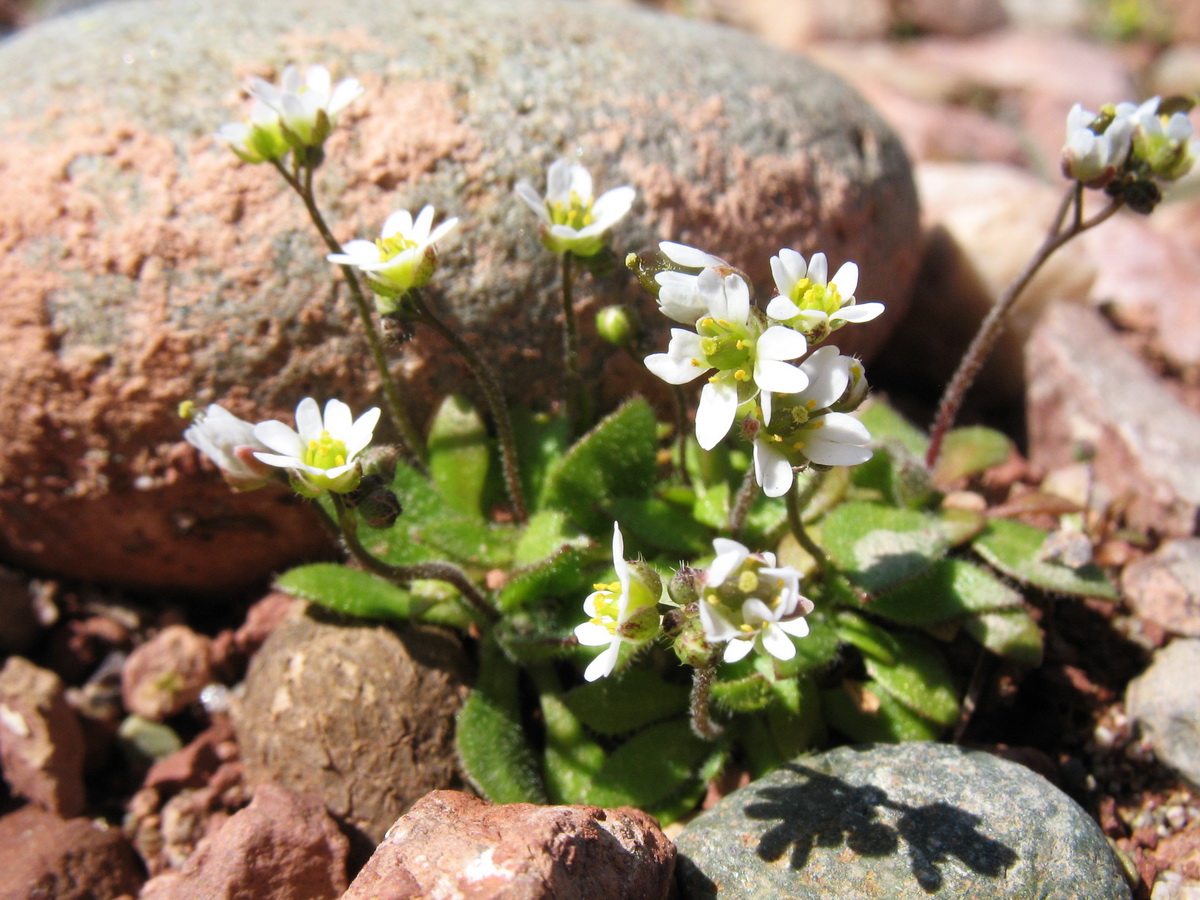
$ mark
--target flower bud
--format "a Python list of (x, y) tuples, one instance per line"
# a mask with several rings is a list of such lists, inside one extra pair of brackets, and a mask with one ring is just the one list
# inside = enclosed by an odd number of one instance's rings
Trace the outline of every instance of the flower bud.
[(392, 527), (403, 510), (400, 502), (395, 493), (390, 488), (378, 487), (365, 495), (357, 504), (357, 510), (364, 523), (373, 528), (380, 529), (387, 529)]
[[(639, 605), (644, 604), (653, 607), (662, 596), (663, 588), (661, 577), (648, 563), (641, 559), (626, 561), (631, 578), (631, 593), (638, 597)], [(636, 588), (639, 584), (645, 593), (639, 593)]]
[(365, 477), (379, 476), (384, 486), (391, 485), (395, 478), (399, 453), (398, 448), (394, 445), (380, 445), (371, 447), (360, 456)]
[(619, 347), (627, 347), (632, 346), (637, 336), (639, 328), (637, 317), (634, 311), (623, 305), (609, 305), (600, 310), (596, 317), (596, 325), (597, 331), (602, 338), (612, 344)]
[(693, 603), (682, 609), (683, 617), (674, 638), (673, 650), (682, 663), (697, 668), (707, 666), (713, 658), (714, 645), (707, 640), (700, 618), (698, 604)]
[(681, 607), (696, 603), (699, 598), (697, 583), (697, 578), (703, 571), (686, 565), (677, 570), (668, 584), (667, 591), (670, 599)]

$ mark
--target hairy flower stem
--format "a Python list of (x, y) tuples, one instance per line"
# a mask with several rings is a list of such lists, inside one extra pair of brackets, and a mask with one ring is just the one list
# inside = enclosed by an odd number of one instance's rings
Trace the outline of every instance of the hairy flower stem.
[(729, 528), (735, 540), (740, 538), (750, 508), (757, 495), (757, 484), (754, 468), (752, 464), (747, 471), (736, 495), (728, 520)]
[(434, 561), (408, 566), (393, 566), (373, 555), (363, 546), (357, 535), (358, 522), (354, 512), (346, 504), (341, 495), (334, 493), (332, 496), (343, 543), (347, 551), (364, 569), (402, 587), (417, 579), (431, 579), (445, 582), (456, 588), (485, 622), (491, 624), (499, 620), (499, 614), (460, 568), (451, 563)]
[(714, 740), (722, 734), (724, 729), (711, 720), (710, 713), (711, 685), (717, 664), (719, 651), (715, 651), (705, 664), (694, 669), (693, 674), (693, 683), (690, 698), (691, 729), (699, 738), (706, 740)]
[(568, 252), (562, 254), (562, 296), (564, 316), (563, 343), (565, 382), (564, 401), (570, 436), (575, 437), (583, 433), (581, 402), (582, 397), (579, 372), (578, 326), (574, 308), (573, 293), (572, 255)]
[(417, 320), (433, 329), (457, 351), (471, 370), (483, 393), (494, 420), (500, 445), (503, 476), (515, 518), (520, 522), (526, 521), (528, 517), (520, 477), (515, 438), (508, 409), (503, 399), (498, 379), (485, 360), (460, 335), (434, 314), (418, 290), (412, 289), (406, 295), (411, 304)]
[(815, 561), (818, 571), (823, 572), (827, 570), (829, 563), (826, 553), (810, 536), (804, 524), (802, 513), (817, 491), (824, 476), (823, 474), (811, 479), (801, 490), (796, 484), (786, 495), (786, 505), (789, 528), (799, 544)]
[[(424, 443), (400, 399), (398, 387), (388, 366), (383, 344), (373, 319), (371, 305), (364, 294), (353, 267), (342, 264), (341, 269), (366, 335), (375, 367), (380, 376), (386, 407), (399, 435), (402, 454), (417, 468), (424, 469)], [(313, 168), (305, 165), (299, 174), (289, 172), (280, 161), (272, 161), (276, 169), (301, 200), (321, 237), (332, 253), (342, 253), (342, 248), (330, 230), (316, 203), (312, 185)]]
[[(945, 435), (954, 423), (964, 398), (1003, 330), (1006, 319), (1020, 295), (1050, 256), (1071, 239), (1103, 222), (1115, 213), (1124, 203), (1120, 198), (1115, 198), (1103, 209), (1090, 219), (1084, 220), (1082, 214), (1083, 185), (1075, 183), (1067, 192), (1043, 243), (1018, 276), (1005, 290), (985, 318), (942, 397), (933, 427), (926, 462), (930, 469), (936, 464)], [(1063, 224), (1072, 208), (1074, 213), (1065, 229)]]

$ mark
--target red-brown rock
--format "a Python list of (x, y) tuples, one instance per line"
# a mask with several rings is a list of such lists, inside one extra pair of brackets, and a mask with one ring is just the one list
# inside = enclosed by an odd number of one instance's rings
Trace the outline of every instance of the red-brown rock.
[(67, 817), (82, 813), (86, 800), (83, 779), (85, 748), (83, 732), (77, 715), (66, 700), (64, 685), (57, 675), (21, 657), (9, 657), (0, 675), (0, 759), (5, 779), (13, 792), (51, 811)]
[(212, 837), (204, 839), (178, 872), (165, 873), (146, 882), (140, 900), (177, 900), (202, 897), (209, 900), (331, 900), (345, 891), (348, 843), (317, 798), (295, 793), (276, 785), (262, 785), (250, 805), (230, 818)]
[(143, 877), (130, 846), (119, 830), (100, 826), (85, 818), (64, 819), (30, 805), (0, 818), (0, 900), (93, 900), (136, 894)]
[(130, 712), (157, 722), (179, 712), (198, 699), (204, 686), (213, 679), (209, 659), (211, 640), (183, 625), (170, 625), (131, 653), (122, 669), (122, 693), (125, 706)]
[(1142, 558), (1127, 566), (1122, 573), (1122, 592), (1138, 615), (1152, 621), (1173, 633), (1190, 637), (1200, 637), (1200, 538), (1167, 541), (1153, 554)]
[(610, 900), (665, 900), (671, 893), (676, 850), (650, 815), (632, 808), (604, 809), (588, 806), (489, 805), (479, 799), (455, 791), (436, 791), (421, 799), (393, 828), (341, 900), (490, 900), (501, 897), (507, 900)]
[(1035, 330), (1027, 350), (1029, 456), (1034, 464), (1050, 470), (1070, 463), (1079, 441), (1087, 441), (1095, 450), (1095, 475), (1118, 501), (1127, 500), (1127, 518), (1132, 526), (1171, 536), (1192, 536), (1200, 509), (1200, 418), (1166, 391), (1160, 381), (1122, 343), (1098, 313), (1089, 309), (1061, 304), (1050, 309)]

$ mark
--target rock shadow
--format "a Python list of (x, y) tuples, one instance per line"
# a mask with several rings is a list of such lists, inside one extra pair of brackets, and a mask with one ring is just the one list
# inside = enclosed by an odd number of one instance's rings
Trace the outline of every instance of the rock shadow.
[[(955, 857), (974, 872), (985, 877), (1002, 877), (1019, 857), (1011, 847), (978, 831), (983, 819), (956, 806), (940, 802), (914, 806), (893, 800), (882, 789), (872, 785), (859, 786), (795, 763), (784, 767), (804, 779), (800, 784), (764, 788), (757, 793), (762, 799), (745, 807), (747, 818), (779, 821), (763, 834), (755, 851), (762, 860), (774, 863), (790, 851), (790, 865), (798, 870), (807, 864), (814, 849), (845, 846), (863, 857), (881, 857), (897, 853), (902, 843), (907, 849), (912, 874), (922, 890), (932, 895), (944, 885), (943, 865)], [(897, 814), (894, 825), (885, 820), (884, 809)]]

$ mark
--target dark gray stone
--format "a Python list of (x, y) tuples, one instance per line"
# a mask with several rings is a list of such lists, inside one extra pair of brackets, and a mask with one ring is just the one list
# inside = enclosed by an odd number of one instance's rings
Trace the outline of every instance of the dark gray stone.
[[(263, 576), (297, 551), (296, 512), (252, 494), (231, 499), (218, 479), (180, 464), (174, 407), (181, 399), (224, 403), (245, 418), (289, 417), (303, 395), (340, 396), (357, 411), (378, 402), (377, 385), (352, 308), (298, 202), (267, 166), (244, 166), (209, 136), (220, 124), (247, 115), (238, 84), (252, 74), (275, 76), (287, 62), (326, 63), (337, 77), (360, 77), (367, 93), (344, 113), (317, 183), (337, 238), (375, 237), (388, 212), (430, 204), (463, 222), (444, 246), (429, 296), (503, 374), (512, 397), (543, 404), (559, 396), (558, 262), (539, 246), (533, 215), (512, 194), (517, 179), (542, 186), (549, 161), (577, 151), (601, 191), (627, 182), (639, 190), (633, 212), (613, 236), (619, 255), (668, 238), (702, 246), (744, 267), (765, 292), (770, 284), (768, 258), (784, 245), (861, 265), (860, 298), (889, 302), (887, 316), (838, 333), (843, 352), (870, 352), (901, 316), (918, 258), (916, 198), (908, 163), (894, 134), (845, 83), (809, 63), (733, 30), (630, 8), (544, 0), (290, 0), (271, 4), (226, 0), (132, 1), (89, 8), (27, 28), (0, 46), (5, 179), (0, 179), (0, 273), (7, 293), (0, 323), (0, 419), (13, 424), (0, 451), (0, 537), (19, 561), (91, 580), (202, 590)], [(462, 368), (438, 338), (421, 334), (395, 356), (395, 369), (419, 417), (449, 389), (471, 389)], [(664, 344), (669, 323), (619, 263), (611, 275), (578, 283), (586, 372), (597, 375), (615, 353), (596, 344), (589, 314), (603, 302), (632, 301)], [(630, 365), (610, 379), (601, 406), (654, 380)]]
[(1195, 688), (1200, 679), (1200, 639), (1178, 639), (1156, 652), (1149, 668), (1129, 685), (1126, 696), (1127, 713), (1148, 739), (1158, 759), (1181, 774), (1194, 785), (1200, 786), (1200, 699)]
[(1128, 900), (1131, 893), (1102, 831), (1075, 802), (1031, 770), (985, 753), (942, 744), (916, 742), (891, 746), (846, 747), (800, 759), (733, 793), (688, 825), (676, 841), (683, 899), (825, 900), (963, 898), (974, 900)]

